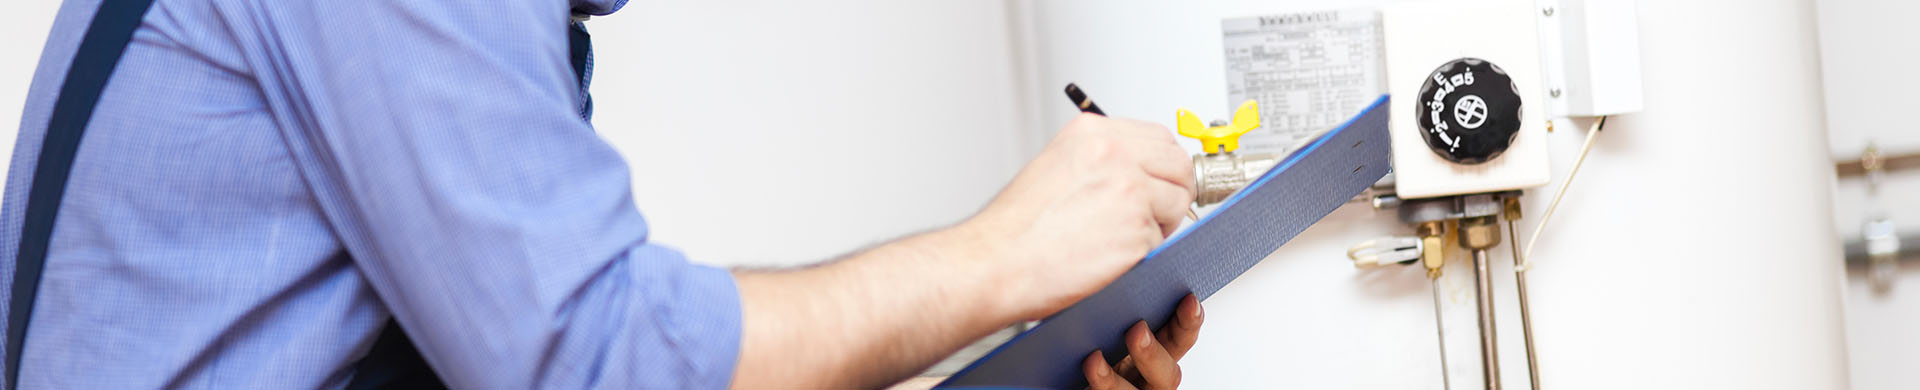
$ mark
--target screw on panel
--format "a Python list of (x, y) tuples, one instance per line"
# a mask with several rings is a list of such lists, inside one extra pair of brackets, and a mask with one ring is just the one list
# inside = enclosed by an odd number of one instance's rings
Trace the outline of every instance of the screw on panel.
[(1553, 98), (1560, 98), (1562, 95), (1562, 90), (1557, 88), (1550, 90), (1550, 96)]
[(1555, 7), (1544, 7), (1543, 10), (1543, 15), (1547, 17), (1551, 17), (1555, 15)]

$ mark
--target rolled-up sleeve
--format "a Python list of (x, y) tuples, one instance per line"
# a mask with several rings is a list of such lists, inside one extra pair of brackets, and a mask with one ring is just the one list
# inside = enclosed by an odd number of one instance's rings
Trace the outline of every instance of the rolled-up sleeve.
[(579, 116), (580, 95), (567, 56), (568, 5), (563, 0), (453, 1), (344, 1), (226, 1), (227, 33), (236, 34), (246, 56), (303, 176), (356, 266), (443, 379), (454, 388), (719, 388), (729, 384), (739, 350), (741, 312), (736, 285), (727, 270), (690, 264), (677, 251), (648, 242), (646, 225), (634, 204), (626, 162)]

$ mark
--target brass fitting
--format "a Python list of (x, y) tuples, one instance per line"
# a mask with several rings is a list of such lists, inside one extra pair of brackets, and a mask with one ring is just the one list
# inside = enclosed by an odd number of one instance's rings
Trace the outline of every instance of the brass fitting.
[(1500, 230), (1493, 216), (1464, 218), (1460, 220), (1460, 234), (1459, 241), (1461, 245), (1471, 250), (1483, 250), (1491, 248), (1500, 243)]
[(1506, 197), (1504, 200), (1504, 219), (1511, 221), (1516, 221), (1522, 218), (1521, 206), (1518, 197)]
[(1421, 255), (1422, 263), (1427, 270), (1429, 279), (1437, 279), (1441, 272), (1441, 268), (1444, 264), (1444, 242), (1442, 238), (1445, 231), (1442, 221), (1430, 221), (1416, 225), (1416, 235), (1420, 237), (1422, 242)]

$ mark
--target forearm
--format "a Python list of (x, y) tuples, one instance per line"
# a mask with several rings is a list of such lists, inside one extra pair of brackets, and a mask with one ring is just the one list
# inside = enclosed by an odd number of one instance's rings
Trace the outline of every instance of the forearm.
[(921, 370), (958, 348), (1002, 326), (1059, 311), (1111, 282), (1161, 243), (1186, 213), (1193, 198), (1191, 161), (1163, 126), (1083, 114), (1072, 121), (980, 214), (953, 228), (900, 240), (821, 267), (788, 272), (735, 274), (743, 315), (742, 345), (733, 385), (742, 388), (822, 388), (879, 387)]
[(742, 350), (732, 385), (736, 388), (878, 388), (925, 369), (952, 351), (1020, 319), (1014, 293), (996, 285), (1004, 269), (993, 264), (1001, 260), (991, 240), (978, 237), (961, 227), (906, 238), (867, 250), (839, 262), (801, 270), (778, 272), (736, 272), (743, 312)]

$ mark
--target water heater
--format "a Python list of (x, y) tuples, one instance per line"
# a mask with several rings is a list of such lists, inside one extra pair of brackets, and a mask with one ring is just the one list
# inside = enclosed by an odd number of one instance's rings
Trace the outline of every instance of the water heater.
[[(1312, 69), (1322, 62), (1275, 63), (1292, 60), (1347, 61), (1367, 47), (1384, 48), (1376, 84), (1350, 73), (1355, 91), (1392, 94), (1396, 193), (1409, 198), (1520, 189), (1525, 210), (1543, 211), (1566, 176), (1595, 116), (1613, 114), (1534, 251), (1530, 282), (1540, 387), (1556, 389), (1673, 388), (1808, 389), (1848, 386), (1841, 306), (1841, 249), (1830, 210), (1833, 173), (1827, 154), (1812, 1), (1802, 0), (1723, 2), (1700, 0), (1643, 1), (1626, 9), (1604, 0), (1360, 0), (1301, 2), (1255, 1), (1051, 0), (1022, 2), (1014, 10), (1027, 101), (1040, 103), (1032, 128), (1056, 129), (1075, 113), (1056, 95), (1070, 81), (1100, 92), (1100, 103), (1111, 116), (1153, 120), (1174, 128), (1176, 109), (1190, 108), (1201, 118), (1228, 118), (1241, 99), (1259, 99), (1265, 126), (1312, 128), (1322, 116), (1347, 117), (1355, 107), (1282, 104), (1280, 98), (1337, 95), (1322, 86), (1279, 83), (1285, 91), (1265, 96), (1231, 89), (1244, 74)], [(1336, 211), (1209, 299), (1203, 339), (1183, 361), (1185, 385), (1197, 388), (1291, 387), (1408, 389), (1479, 388), (1479, 379), (1445, 375), (1436, 338), (1432, 295), (1420, 269), (1357, 272), (1343, 255), (1350, 244), (1383, 235), (1413, 235), (1389, 213), (1358, 202)], [(1287, 52), (1233, 51), (1261, 16), (1304, 14), (1309, 22), (1348, 21), (1345, 32), (1376, 30), (1382, 39)], [(1512, 389), (1531, 386), (1518, 327), (1501, 327), (1499, 382)], [(1517, 324), (1518, 304), (1510, 277), (1491, 285), (1499, 324)], [(1465, 130), (1485, 130), (1508, 143), (1503, 150), (1466, 150)], [(1517, 99), (1511, 138), (1490, 125), (1505, 109), (1499, 99)], [(1290, 134), (1274, 134), (1268, 140), (1243, 140), (1242, 148), (1287, 145)], [(1494, 274), (1511, 274), (1511, 257), (1495, 250)], [(1353, 34), (1317, 36), (1318, 40), (1347, 42)], [(1622, 46), (1636, 47), (1631, 56), (1614, 53)], [(1530, 229), (1536, 215), (1519, 219)]]

